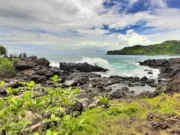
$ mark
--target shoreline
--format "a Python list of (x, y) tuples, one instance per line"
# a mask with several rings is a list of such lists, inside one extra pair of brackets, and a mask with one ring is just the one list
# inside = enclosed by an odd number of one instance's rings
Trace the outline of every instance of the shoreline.
[[(59, 116), (59, 110), (55, 110), (48, 112), (49, 107), (56, 108), (64, 108), (68, 110), (62, 115), (60, 111), (60, 117), (64, 118), (67, 116), (71, 118), (69, 121), (79, 123), (83, 119), (87, 122), (89, 126), (99, 125), (99, 120), (106, 124), (110, 120), (113, 125), (119, 117), (123, 118), (118, 120), (118, 127), (120, 123), (127, 125), (127, 131), (131, 133), (129, 130), (129, 120), (132, 120), (130, 127), (133, 127), (135, 123), (142, 126), (144, 130), (144, 133), (150, 132), (155, 133), (153, 132), (165, 131), (164, 126), (165, 125), (167, 130), (171, 129), (171, 132), (180, 132), (172, 128), (170, 123), (166, 119), (173, 118), (175, 117), (175, 121), (179, 122), (179, 117), (176, 118), (175, 111), (179, 110), (177, 105), (174, 111), (174, 102), (178, 103), (180, 98), (176, 93), (180, 93), (180, 91), (175, 91), (180, 86), (178, 80), (170, 77), (171, 73), (168, 66), (173, 65), (180, 64), (180, 59), (164, 60), (147, 60), (139, 63), (140, 65), (147, 66), (154, 68), (159, 68), (161, 72), (160, 76), (166, 76), (166, 80), (161, 80), (159, 77), (157, 83), (156, 80), (145, 77), (140, 78), (138, 77), (111, 76), (107, 77), (103, 77), (95, 72), (107, 72), (108, 70), (103, 68), (91, 65), (87, 63), (60, 63), (61, 67), (51, 67), (49, 61), (44, 58), (37, 58), (36, 56), (22, 58), (14, 63), (17, 73), (14, 78), (2, 78), (6, 83), (4, 87), (0, 87), (0, 96), (3, 100), (10, 99), (6, 97), (11, 97), (11, 94), (9, 95), (8, 87), (11, 87), (12, 92), (18, 90), (18, 93), (13, 93), (12, 97), (13, 101), (25, 101), (24, 106), (28, 108), (23, 108), (25, 111), (25, 119), (27, 114), (31, 115), (35, 112), (42, 121), (42, 125), (36, 121), (37, 117), (32, 120), (32, 124), (30, 126), (26, 126), (25, 131), (27, 130), (32, 132), (43, 129), (44, 125), (49, 125), (45, 122), (46, 116), (51, 119), (52, 115)], [(46, 103), (46, 98), (51, 98), (48, 102), (48, 108), (44, 108), (42, 115), (40, 112), (42, 106), (40, 105), (38, 111), (36, 108), (39, 103)], [(160, 119), (165, 117), (165, 121), (160, 122), (152, 121), (152, 119), (156, 119), (161, 111)], [(34, 95), (26, 101), (25, 97), (28, 93), (32, 93)], [(172, 73), (174, 78), (180, 72), (179, 68), (174, 68), (177, 74)], [(35, 102), (35, 110), (28, 110)], [(86, 118), (93, 119), (94, 123), (89, 123)], [(68, 105), (64, 98), (73, 103)], [(104, 131), (111, 126), (105, 126)], [(12, 117), (12, 115), (7, 114), (6, 117)], [(174, 88), (170, 90), (164, 88)], [(71, 123), (67, 125), (67, 127), (71, 126)], [(137, 90), (141, 90), (137, 94)], [(55, 111), (57, 115), (53, 115)], [(14, 119), (17, 115), (13, 115)], [(99, 119), (95, 119), (98, 115)], [(149, 129), (147, 132), (147, 124)], [(122, 130), (120, 128), (117, 133)], [(19, 132), (24, 132), (24, 129)], [(42, 85), (35, 85), (40, 83)], [(21, 82), (24, 82), (24, 86)], [(173, 96), (168, 94), (174, 94)], [(174, 124), (178, 126), (180, 124)], [(97, 129), (93, 130), (97, 132)], [(21, 116), (23, 115), (19, 112)], [(172, 114), (174, 115), (167, 115)]]
[[(154, 97), (158, 95), (162, 92), (161, 89), (165, 89), (166, 85), (172, 81), (167, 81), (171, 78), (165, 78), (168, 80), (164, 80), (162, 77), (162, 65), (159, 65), (159, 67), (153, 66), (152, 65), (165, 60), (146, 60), (143, 62), (139, 62), (139, 66), (149, 67), (147, 68), (152, 70), (148, 70), (145, 72), (150, 72), (150, 75), (154, 74), (152, 69), (158, 70), (160, 73), (157, 78), (149, 78), (145, 76), (141, 77), (129, 76), (123, 76), (115, 75), (103, 76), (103, 74), (110, 71), (97, 66), (91, 65), (87, 63), (58, 63), (62, 66), (56, 67), (52, 67), (50, 62), (44, 58), (38, 58), (35, 56), (30, 56), (32, 57), (20, 58), (19, 59), (21, 62), (15, 64), (15, 69), (16, 67), (17, 73), (14, 78), (6, 79), (1, 79), (1, 81), (7, 81), (7, 87), (17, 88), (19, 86), (19, 82), (24, 81), (26, 82), (33, 81), (36, 83), (41, 83), (43, 88), (47, 86), (50, 87), (54, 86), (49, 82), (54, 75), (58, 75), (61, 80), (60, 85), (63, 87), (81, 88), (81, 93), (79, 96), (79, 101), (84, 100), (82, 104), (86, 107), (92, 104), (96, 104), (98, 96), (107, 95), (111, 99), (130, 99), (148, 97)], [(177, 57), (173, 59), (178, 59)]]

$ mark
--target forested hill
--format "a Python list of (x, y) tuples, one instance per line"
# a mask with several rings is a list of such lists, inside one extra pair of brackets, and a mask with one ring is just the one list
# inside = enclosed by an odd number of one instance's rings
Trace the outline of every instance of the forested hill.
[(126, 47), (121, 50), (108, 51), (107, 54), (108, 55), (180, 55), (180, 39), (179, 41), (175, 40), (170, 40), (172, 41), (166, 41), (160, 44), (149, 45), (147, 46), (137, 45), (130, 47)]

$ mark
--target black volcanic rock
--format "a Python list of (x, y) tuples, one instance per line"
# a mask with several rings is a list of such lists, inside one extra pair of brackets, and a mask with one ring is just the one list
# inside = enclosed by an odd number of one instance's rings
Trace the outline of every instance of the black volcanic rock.
[(63, 62), (65, 63), (60, 63), (60, 69), (66, 71), (73, 71), (88, 72), (105, 72), (109, 70), (107, 69), (106, 69), (96, 66), (91, 65), (87, 63), (67, 63)]
[(38, 59), (33, 60), (36, 61), (34, 62), (41, 66), (48, 67), (50, 63), (47, 59), (43, 58), (40, 58)]

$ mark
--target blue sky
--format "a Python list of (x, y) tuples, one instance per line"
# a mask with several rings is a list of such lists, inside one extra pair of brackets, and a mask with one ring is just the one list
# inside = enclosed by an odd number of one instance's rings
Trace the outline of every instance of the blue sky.
[(77, 50), (86, 51), (90, 48), (90, 52), (99, 52), (113, 49), (120, 49), (124, 47), (138, 44), (147, 45), (162, 42), (166, 40), (180, 40), (180, 0), (67, 0), (30, 0), (32, 1), (24, 0), (17, 0), (15, 3), (14, 0), (0, 0), (0, 44), (5, 46), (11, 49), (21, 47), (28, 49), (29, 46), (34, 46), (38, 48), (51, 48), (55, 50), (60, 50), (60, 52), (65, 52), (71, 50)]

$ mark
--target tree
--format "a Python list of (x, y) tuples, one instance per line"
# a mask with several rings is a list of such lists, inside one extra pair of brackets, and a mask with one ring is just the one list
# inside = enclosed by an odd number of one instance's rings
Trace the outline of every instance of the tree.
[(5, 47), (1, 46), (0, 47), (0, 55), (6, 55), (7, 53), (7, 49)]

